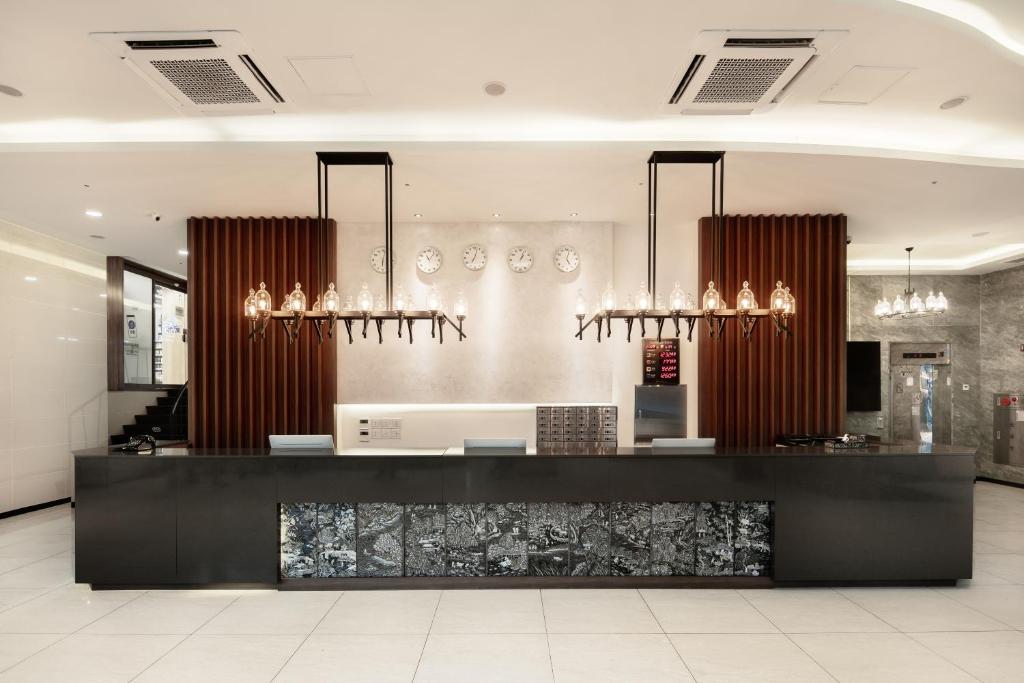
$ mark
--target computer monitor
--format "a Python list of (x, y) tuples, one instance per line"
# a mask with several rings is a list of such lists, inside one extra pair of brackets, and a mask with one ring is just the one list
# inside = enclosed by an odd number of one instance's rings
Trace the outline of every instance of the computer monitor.
[(269, 435), (269, 441), (271, 449), (319, 449), (317, 450), (329, 449), (334, 450), (334, 445), (333, 436), (329, 434), (323, 435), (297, 435)]
[(652, 448), (711, 448), (715, 447), (716, 442), (715, 438), (656, 438), (651, 441)]

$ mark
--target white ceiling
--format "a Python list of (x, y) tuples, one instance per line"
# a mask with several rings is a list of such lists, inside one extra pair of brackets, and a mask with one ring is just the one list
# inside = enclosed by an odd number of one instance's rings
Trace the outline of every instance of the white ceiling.
[[(389, 149), (396, 159), (396, 213), (398, 220), (490, 220), (496, 210), (504, 220), (568, 219), (643, 222), (645, 159), (653, 148), (729, 149), (727, 210), (734, 212), (838, 211), (850, 215), (851, 258), (865, 270), (889, 268), (878, 259), (900, 260), (903, 245), (917, 244), (916, 259), (937, 269), (972, 270), (998, 267), (1011, 253), (990, 251), (1024, 241), (1024, 51), (1024, 4), (1014, 0), (664, 0), (626, 3), (609, 0), (523, 0), (516, 2), (306, 0), (299, 3), (187, 0), (164, 3), (126, 3), (114, 0), (36, 0), (7, 7), (0, 28), (0, 82), (23, 90), (24, 98), (0, 97), (0, 217), (91, 247), (178, 271), (186, 215), (304, 215), (315, 212), (314, 151), (318, 149)], [(91, 31), (233, 29), (241, 32), (261, 66), (290, 103), (287, 112), (234, 118), (180, 116), (123, 64), (88, 36)], [(690, 56), (689, 47), (700, 29), (826, 28), (850, 31), (837, 48), (801, 78), (783, 104), (756, 116), (688, 117), (662, 115), (660, 107)], [(369, 94), (362, 96), (318, 96), (310, 93), (286, 58), (351, 55)], [(912, 71), (868, 106), (823, 104), (817, 98), (855, 65), (906, 68)], [(335, 218), (361, 220), (379, 216), (380, 188), (364, 170), (338, 191)], [(706, 182), (688, 177), (662, 186), (663, 212), (687, 221), (704, 212)], [(483, 94), (482, 85), (492, 79), (507, 82), (508, 92), (498, 99)], [(960, 108), (940, 111), (938, 104), (960, 94), (971, 98)], [(84, 217), (86, 207), (105, 211), (102, 220)], [(164, 217), (158, 224), (146, 215), (154, 210)]]

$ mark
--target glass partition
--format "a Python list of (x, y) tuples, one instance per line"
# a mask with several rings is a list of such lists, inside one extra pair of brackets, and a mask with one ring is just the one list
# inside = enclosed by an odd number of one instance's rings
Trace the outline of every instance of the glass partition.
[(123, 318), (123, 353), (124, 383), (129, 384), (155, 384), (154, 375), (153, 280), (143, 275), (125, 270), (124, 275)]

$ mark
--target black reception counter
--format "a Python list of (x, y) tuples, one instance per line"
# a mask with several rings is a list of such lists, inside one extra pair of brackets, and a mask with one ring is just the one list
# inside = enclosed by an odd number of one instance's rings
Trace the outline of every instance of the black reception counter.
[(209, 585), (276, 585), (282, 588), (335, 588), (529, 586), (687, 586), (950, 582), (971, 577), (974, 451), (943, 446), (885, 445), (861, 450), (832, 452), (813, 447), (667, 450), (644, 448), (542, 452), (472, 451), (441, 449), (276, 452), (272, 450), (161, 448), (145, 455), (98, 449), (76, 452), (76, 581), (101, 587)]

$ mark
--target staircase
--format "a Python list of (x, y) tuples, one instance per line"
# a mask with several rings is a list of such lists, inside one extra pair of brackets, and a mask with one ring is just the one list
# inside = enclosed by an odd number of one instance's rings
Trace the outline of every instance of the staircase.
[(110, 445), (118, 445), (127, 442), (130, 437), (143, 434), (149, 434), (159, 441), (186, 441), (188, 437), (187, 432), (188, 395), (187, 383), (179, 390), (158, 398), (155, 405), (146, 406), (146, 413), (135, 415), (134, 423), (123, 425), (123, 433), (110, 436)]

